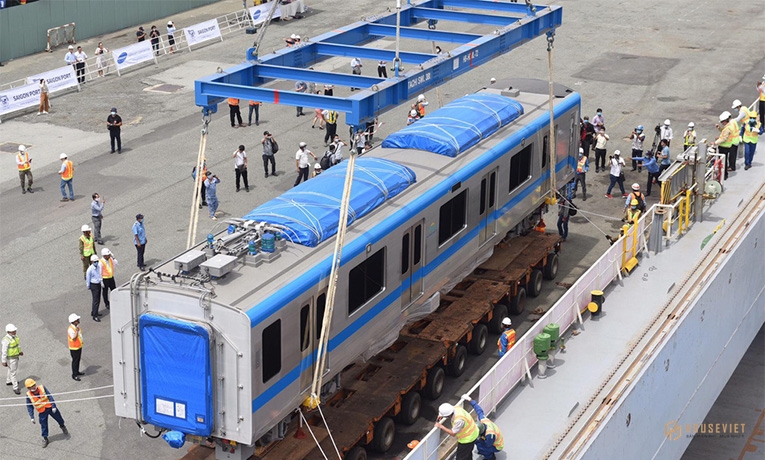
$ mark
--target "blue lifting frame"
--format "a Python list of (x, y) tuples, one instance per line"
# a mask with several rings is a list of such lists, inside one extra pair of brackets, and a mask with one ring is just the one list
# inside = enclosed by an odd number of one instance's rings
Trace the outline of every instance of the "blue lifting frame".
[[(206, 115), (217, 111), (217, 104), (229, 97), (292, 106), (317, 107), (346, 113), (346, 123), (356, 128), (416, 96), (499, 56), (538, 36), (551, 33), (562, 24), (562, 7), (521, 3), (507, 3), (490, 0), (430, 0), (414, 5), (407, 5), (400, 10), (400, 38), (458, 44), (456, 48), (445, 54), (399, 51), (399, 58), (406, 68), (386, 79), (370, 76), (315, 71), (307, 68), (325, 59), (336, 56), (394, 62), (395, 50), (367, 48), (363, 44), (382, 37), (396, 37), (396, 12), (377, 15), (318, 36), (307, 42), (260, 57), (254, 48), (247, 49), (246, 62), (216, 74), (195, 81), (195, 102)], [(275, 79), (362, 88), (348, 97), (328, 96), (267, 88), (262, 85)], [(491, 34), (483, 35), (434, 29), (438, 21), (451, 21), (497, 27)], [(479, 13), (453, 10), (447, 7), (483, 11)], [(424, 22), (430, 26), (426, 29), (414, 27)]]

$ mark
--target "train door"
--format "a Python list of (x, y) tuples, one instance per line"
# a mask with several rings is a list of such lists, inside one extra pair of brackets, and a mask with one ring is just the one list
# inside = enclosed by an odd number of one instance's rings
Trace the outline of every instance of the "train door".
[(496, 169), (483, 176), (480, 187), (479, 208), (479, 214), (482, 226), (480, 233), (479, 243), (482, 245), (491, 239), (496, 233), (496, 220), (492, 217), (496, 204), (496, 194), (497, 172)]
[(401, 253), (401, 274), (402, 296), (402, 309), (406, 308), (414, 301), (422, 295), (423, 291), (423, 278), (421, 273), (423, 253), (423, 232), (424, 222), (422, 220), (405, 231), (402, 236)]
[[(300, 377), (300, 386), (303, 391), (310, 389), (316, 364), (316, 354), (318, 347), (326, 304), (326, 292), (323, 292), (315, 298), (311, 297), (300, 309), (300, 346), (301, 354)], [(329, 358), (327, 358), (325, 368), (325, 374), (329, 367)]]

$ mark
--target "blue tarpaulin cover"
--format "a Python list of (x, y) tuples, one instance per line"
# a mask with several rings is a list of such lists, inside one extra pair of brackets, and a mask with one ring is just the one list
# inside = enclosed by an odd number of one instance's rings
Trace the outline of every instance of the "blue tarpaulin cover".
[[(259, 206), (243, 217), (243, 219), (269, 223), (284, 227), (283, 236), (293, 242), (310, 247), (315, 246), (336, 234), (339, 218), (340, 206), (348, 163), (344, 161), (326, 170), (317, 177), (302, 183), (279, 196)], [(416, 181), (415, 173), (409, 168), (391, 161), (377, 158), (358, 158), (355, 163), (355, 169), (351, 191), (348, 221), (349, 225), (357, 219), (367, 214), (387, 200), (396, 196)]]
[(213, 420), (213, 398), (209, 332), (205, 327), (193, 323), (151, 314), (143, 314), (139, 320), (139, 332), (140, 342), (143, 416), (145, 421), (160, 427), (200, 436), (208, 436), (212, 433)]
[(177, 431), (168, 431), (161, 437), (173, 448), (178, 449), (182, 447), (185, 443), (185, 434), (181, 432)]
[(507, 97), (496, 94), (484, 93), (476, 93), (459, 98), (399, 131), (391, 134), (383, 141), (382, 148), (418, 149), (453, 157), (473, 146), (523, 114), (523, 108), (521, 104)]

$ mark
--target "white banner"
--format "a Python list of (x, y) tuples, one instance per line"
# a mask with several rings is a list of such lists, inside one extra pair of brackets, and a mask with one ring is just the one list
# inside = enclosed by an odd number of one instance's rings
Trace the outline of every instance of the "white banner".
[(221, 38), (221, 33), (219, 28), (217, 19), (213, 19), (183, 29), (187, 42), (189, 47), (196, 44), (209, 40), (217, 38)]
[(118, 71), (139, 63), (155, 59), (150, 40), (146, 40), (122, 48), (116, 49), (112, 51), (113, 59)]
[(78, 85), (75, 69), (72, 65), (66, 65), (66, 66), (50, 71), (34, 75), (27, 78), (27, 84), (39, 84), (40, 79), (44, 78), (48, 85), (49, 93), (53, 93), (64, 89)]
[(36, 83), (0, 91), (0, 115), (16, 111), (27, 107), (39, 105), (39, 85)]
[[(249, 11), (254, 25), (256, 25), (265, 22), (269, 11), (272, 7), (272, 3), (266, 3), (268, 4), (263, 4), (249, 8)], [(272, 19), (281, 18), (281, 12), (277, 5), (276, 11), (275, 11)]]

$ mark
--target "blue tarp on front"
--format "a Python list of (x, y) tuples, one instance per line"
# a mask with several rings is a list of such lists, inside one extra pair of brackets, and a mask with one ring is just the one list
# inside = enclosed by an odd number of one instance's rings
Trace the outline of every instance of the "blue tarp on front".
[[(284, 227), (283, 236), (293, 242), (310, 247), (315, 246), (336, 234), (339, 220), (340, 205), (349, 161), (344, 161), (322, 172), (320, 176), (306, 181), (256, 208), (242, 218), (268, 223)], [(348, 221), (349, 225), (357, 219), (367, 214), (387, 200), (396, 196), (416, 181), (415, 173), (409, 168), (388, 160), (376, 158), (358, 158), (355, 163), (355, 168), (351, 191)]]
[(179, 431), (183, 433), (201, 436), (208, 436), (212, 433), (213, 421), (213, 395), (209, 332), (203, 326), (189, 322), (145, 313), (139, 320), (143, 417), (146, 422), (160, 427)]
[(388, 136), (382, 143), (382, 148), (418, 149), (453, 157), (473, 146), (523, 114), (523, 108), (521, 104), (507, 97), (496, 94), (484, 93), (476, 93), (459, 98), (408, 126)]

